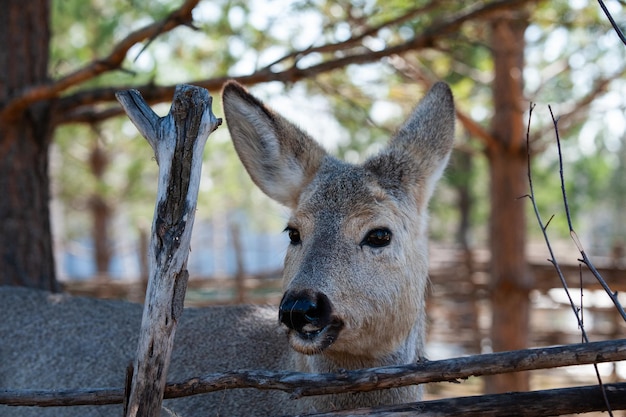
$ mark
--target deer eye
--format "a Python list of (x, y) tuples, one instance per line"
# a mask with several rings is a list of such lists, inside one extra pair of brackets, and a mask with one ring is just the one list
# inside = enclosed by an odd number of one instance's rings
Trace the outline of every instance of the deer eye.
[(300, 232), (296, 229), (292, 227), (288, 226), (285, 230), (288, 234), (290, 241), (291, 245), (297, 245), (301, 243), (301, 241)]
[(389, 245), (391, 241), (392, 234), (390, 230), (385, 228), (378, 228), (372, 230), (368, 232), (366, 236), (361, 243), (361, 246), (366, 245), (375, 248), (383, 247)]

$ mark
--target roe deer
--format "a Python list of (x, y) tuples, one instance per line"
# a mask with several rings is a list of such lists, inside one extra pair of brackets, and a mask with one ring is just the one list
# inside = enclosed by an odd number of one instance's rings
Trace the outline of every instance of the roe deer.
[[(454, 107), (451, 91), (441, 82), (433, 87), (382, 152), (359, 165), (347, 164), (329, 155), (304, 132), (268, 108), (238, 84), (230, 81), (222, 91), (225, 115), (237, 153), (253, 181), (264, 193), (292, 210), (286, 229), (290, 240), (286, 256), (283, 281), (284, 294), (278, 313), (270, 307), (240, 306), (185, 310), (178, 327), (168, 380), (179, 380), (219, 371), (251, 369), (288, 370), (322, 372), (416, 362), (424, 357), (425, 289), (427, 282), (427, 206), (435, 184), (443, 172), (454, 142)], [(0, 308), (4, 316), (0, 323), (0, 389), (27, 389), (123, 387), (125, 367), (134, 357), (141, 317), (141, 306), (129, 303), (49, 294), (40, 291), (5, 287), (0, 290)], [(164, 408), (180, 416), (230, 416), (277, 415), (417, 401), (421, 396), (418, 386), (365, 393), (331, 395), (292, 400), (286, 393), (249, 390), (234, 390), (164, 401)], [(120, 406), (53, 408), (0, 407), (1, 416), (110, 416), (123, 414)]]

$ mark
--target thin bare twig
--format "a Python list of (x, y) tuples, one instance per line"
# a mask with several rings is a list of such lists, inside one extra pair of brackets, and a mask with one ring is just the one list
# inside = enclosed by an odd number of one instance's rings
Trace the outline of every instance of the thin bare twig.
[(584, 313), (583, 294), (583, 287), (584, 289), (583, 282), (583, 277), (582, 266), (583, 265), (579, 264), (579, 277), (580, 297), (580, 311), (581, 323), (585, 324), (584, 323)]
[(609, 286), (588, 257), (581, 242), (576, 233), (573, 227), (565, 187), (562, 158), (560, 137), (558, 127), (558, 120), (553, 114), (551, 106), (548, 106), (552, 119), (556, 136), (556, 140), (558, 149), (560, 178), (564, 207), (567, 219), (570, 235), (582, 257), (579, 261), (585, 264), (589, 269), (609, 296), (622, 318), (626, 321), (626, 312), (622, 306), (617, 296), (617, 292), (613, 292)]
[(531, 200), (536, 218), (543, 235), (550, 257), (548, 260), (554, 267), (561, 282), (563, 288), (567, 296), (569, 303), (576, 318), (578, 326), (581, 330), (585, 342), (589, 341), (577, 308), (573, 300), (563, 273), (557, 261), (547, 234), (547, 229), (549, 222), (553, 219), (554, 215), (551, 216), (548, 224), (544, 225), (536, 203), (532, 176), (530, 142), (530, 127), (532, 115), (535, 104), (531, 102), (530, 106), (526, 136), (527, 146), (527, 157), (528, 171), (527, 171), (529, 186), (529, 192), (531, 193), (525, 196)]
[(618, 36), (624, 45), (626, 45), (626, 37), (615, 21), (602, 0), (598, 0), (600, 6), (607, 17)]
[[(526, 135), (527, 151), (528, 177), (530, 192), (528, 196), (531, 200), (536, 217), (543, 234), (548, 249), (550, 254), (548, 261), (552, 263), (556, 270), (573, 312), (575, 316), (582, 335), (583, 341), (589, 343), (588, 337), (584, 328), (584, 324), (582, 318), (582, 299), (580, 309), (576, 307), (569, 291), (568, 286), (552, 249), (546, 230), (548, 227), (543, 225), (539, 211), (536, 203), (532, 179), (530, 141), (530, 128), (532, 113), (535, 105), (530, 103), (529, 116)], [(557, 136), (557, 140), (560, 168), (560, 173), (563, 198), (566, 207), (567, 217), (570, 230), (573, 230), (567, 202), (567, 196), (564, 188), (562, 158), (560, 143), (558, 136), (557, 120), (553, 116), (551, 108), (549, 106)], [(600, 387), (609, 416), (613, 417), (611, 406), (596, 362), (592, 364)]]
[[(606, 282), (595, 268), (588, 258), (580, 241), (573, 227), (565, 186), (563, 164), (560, 136), (558, 128), (558, 118), (555, 118), (551, 106), (548, 106), (553, 123), (556, 138), (559, 161), (559, 171), (563, 202), (571, 238), (574, 242), (583, 257), (583, 260), (579, 260), (587, 265), (587, 266), (605, 290), (615, 305), (618, 311), (626, 321), (626, 313), (617, 298), (617, 293), (613, 293)], [(613, 417), (613, 415), (603, 383), (596, 363), (594, 368), (599, 385), (601, 387), (605, 402), (610, 416)], [(580, 325), (584, 340), (588, 343), (588, 339), (584, 331), (582, 321), (576, 313)], [(571, 302), (571, 298), (568, 293)]]

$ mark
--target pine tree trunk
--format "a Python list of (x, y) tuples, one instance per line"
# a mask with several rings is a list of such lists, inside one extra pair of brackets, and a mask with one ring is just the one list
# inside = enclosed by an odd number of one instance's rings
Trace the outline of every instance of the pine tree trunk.
[[(50, 223), (49, 200), (48, 149), (52, 133), (49, 104), (41, 102), (18, 113), (0, 116), (0, 284), (26, 286), (54, 290), (58, 288), (56, 281)], [(49, 0), (8, 0), (3, 2), (0, 14), (0, 102), (0, 114), (8, 102), (30, 87), (47, 82), (48, 51), (49, 45)]]
[[(525, 253), (525, 208), (526, 200), (517, 198), (527, 193), (526, 168), (526, 156), (502, 153), (497, 153), (489, 156), (491, 183), (491, 221), (490, 226), (491, 272), (490, 290), (492, 313), (491, 342), (494, 352), (522, 349), (528, 347), (529, 329), (529, 292), (531, 288), (531, 276), (527, 269)], [(515, 391), (525, 391), (529, 389), (528, 376), (524, 374), (501, 374), (486, 378), (486, 393), (493, 393)]]
[[(519, 198), (528, 193), (525, 134), (523, 118), (525, 102), (523, 96), (524, 34), (529, 21), (526, 12), (512, 11), (500, 15), (491, 22), (495, 74), (493, 92), (495, 113), (493, 119), (492, 132), (495, 142), (487, 151), (490, 173), (490, 220), (491, 280), (490, 284), (492, 312), (491, 342), (494, 351), (516, 350), (528, 347), (529, 329), (529, 292), (532, 287), (532, 278), (527, 270), (525, 247), (526, 237), (525, 200)], [(485, 392), (490, 393), (516, 391), (525, 391), (529, 389), (528, 375), (519, 373), (493, 376), (486, 379)]]
[[(106, 195), (98, 187), (89, 200), (89, 208), (91, 216), (92, 226), (92, 236), (94, 244), (94, 261), (96, 268), (96, 277), (99, 279), (108, 279), (110, 276), (110, 265), (112, 257), (112, 249), (110, 237), (110, 233), (113, 210), (112, 206), (107, 201)], [(100, 143), (99, 139), (95, 137), (89, 157), (89, 165), (91, 173), (98, 184), (105, 184), (105, 174), (109, 165), (109, 158), (104, 148)]]

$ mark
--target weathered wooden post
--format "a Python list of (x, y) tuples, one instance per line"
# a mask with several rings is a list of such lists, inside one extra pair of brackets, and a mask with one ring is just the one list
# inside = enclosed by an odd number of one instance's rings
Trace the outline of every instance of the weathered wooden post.
[(149, 249), (149, 276), (137, 353), (129, 396), (126, 404), (125, 413), (127, 417), (145, 416), (154, 417), (160, 415), (167, 374), (177, 323), (182, 313), (188, 277), (186, 266), (189, 250), (191, 233), (195, 215), (202, 163), (202, 154), (207, 138), (222, 122), (211, 112), (212, 98), (205, 89), (186, 85), (177, 86), (169, 114), (162, 118), (155, 114), (135, 89), (117, 93), (117, 97), (130, 119), (153, 148), (159, 168), (159, 182)]

